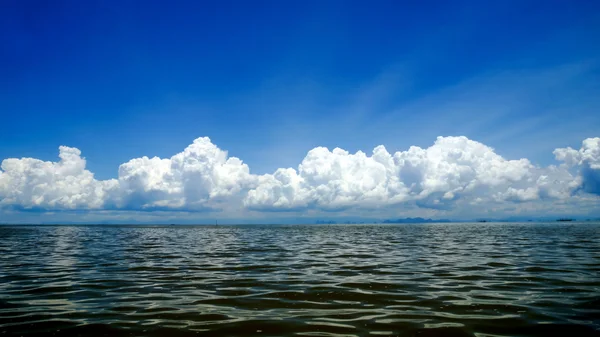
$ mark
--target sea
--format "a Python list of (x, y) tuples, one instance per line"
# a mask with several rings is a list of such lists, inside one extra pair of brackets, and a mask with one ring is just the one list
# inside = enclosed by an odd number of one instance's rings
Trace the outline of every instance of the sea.
[(532, 222), (528, 223), (452, 223), (344, 225), (261, 225), (161, 226), (139, 225), (0, 225), (0, 336), (456, 336), (600, 336), (600, 222)]

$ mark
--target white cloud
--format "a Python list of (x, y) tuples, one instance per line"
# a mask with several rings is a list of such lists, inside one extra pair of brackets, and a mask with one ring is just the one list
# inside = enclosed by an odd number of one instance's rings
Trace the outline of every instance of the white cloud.
[(556, 158), (565, 164), (541, 168), (533, 165), (526, 159), (508, 160), (499, 155), (490, 147), (464, 137), (439, 137), (429, 148), (411, 147), (407, 150), (391, 154), (382, 146), (378, 146), (368, 155), (360, 151), (354, 154), (338, 148), (330, 150), (321, 146), (310, 150), (297, 168), (280, 168), (272, 174), (252, 175), (247, 165), (212, 143), (209, 138), (198, 138), (182, 152), (168, 158), (135, 158), (119, 166), (117, 179), (98, 181), (85, 167), (86, 162), (78, 149), (61, 146), (58, 163), (29, 158), (3, 160), (0, 173), (0, 206), (22, 209), (65, 210), (85, 209), (98, 210), (171, 210), (198, 211), (220, 209), (239, 212), (252, 211), (299, 211), (383, 210), (400, 205), (438, 210), (474, 207), (474, 213), (490, 209), (510, 208), (512, 204), (551, 204), (559, 200), (568, 201), (576, 207), (577, 200), (585, 200), (588, 205), (600, 192), (600, 138), (584, 139), (581, 149), (561, 148), (554, 151)]
[(359, 151), (355, 154), (350, 154), (346, 151), (338, 148), (331, 151), (321, 146), (310, 151), (299, 166), (298, 171), (290, 168), (286, 169), (279, 169), (272, 175), (266, 175), (262, 176), (258, 187), (250, 191), (244, 201), (245, 205), (253, 209), (264, 210), (275, 210), (294, 209), (313, 206), (326, 210), (332, 210), (341, 209), (353, 206), (362, 207), (374, 207), (385, 204), (392, 198), (406, 193), (396, 179), (390, 179), (394, 169), (393, 160), (383, 146), (378, 146), (370, 157)]
[(116, 180), (96, 181), (92, 172), (85, 169), (86, 161), (80, 156), (81, 152), (77, 149), (64, 146), (60, 146), (59, 151), (60, 162), (47, 162), (32, 158), (13, 159), (7, 159), (2, 162), (0, 174), (0, 205), (17, 207), (27, 209), (98, 209), (103, 207), (105, 198), (117, 185)]
[(583, 140), (581, 149), (577, 150), (570, 148), (560, 148), (555, 150), (554, 153), (557, 160), (564, 161), (567, 166), (578, 167), (580, 171), (580, 180), (577, 181), (578, 185), (583, 191), (593, 194), (600, 195), (600, 137), (596, 137)]
[(227, 158), (227, 153), (211, 143), (209, 138), (205, 137), (197, 139), (182, 152), (175, 155), (169, 159), (151, 158), (145, 157), (133, 159), (119, 167), (119, 174), (118, 179), (120, 191), (118, 199), (114, 201), (117, 206), (125, 208), (144, 209), (169, 208), (180, 208), (200, 210), (213, 207), (220, 201), (237, 195), (244, 189), (253, 185), (256, 180), (256, 176), (250, 175), (248, 166), (236, 157)]
[(407, 151), (397, 152), (391, 156), (383, 146), (376, 147), (370, 157), (359, 151), (354, 155), (337, 148), (331, 151), (325, 148), (316, 148), (310, 151), (299, 166), (298, 171), (292, 169), (278, 170), (274, 175), (262, 177), (264, 182), (248, 193), (244, 203), (250, 208), (267, 210), (304, 207), (311, 206), (325, 210), (349, 207), (374, 207), (397, 204), (414, 200), (423, 207), (440, 208), (447, 207), (449, 203), (463, 195), (475, 195), (484, 196), (492, 190), (507, 190), (511, 184), (516, 184), (530, 177), (534, 168), (527, 159), (507, 160), (496, 154), (491, 148), (463, 137), (438, 137), (434, 145), (426, 149), (412, 147)]

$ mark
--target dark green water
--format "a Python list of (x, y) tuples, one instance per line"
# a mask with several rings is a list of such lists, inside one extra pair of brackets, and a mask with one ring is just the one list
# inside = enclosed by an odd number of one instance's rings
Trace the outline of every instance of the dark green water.
[(600, 336), (600, 223), (465, 224), (277, 226), (0, 226), (0, 336), (98, 336), (383, 336)]

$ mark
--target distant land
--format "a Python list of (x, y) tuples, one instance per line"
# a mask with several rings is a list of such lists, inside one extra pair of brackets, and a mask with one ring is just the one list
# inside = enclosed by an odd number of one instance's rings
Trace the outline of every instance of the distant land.
[(446, 219), (438, 219), (438, 220), (422, 218), (417, 216), (416, 218), (406, 218), (392, 219), (388, 219), (381, 221), (346, 221), (324, 220), (318, 220), (314, 223), (319, 224), (364, 224), (381, 223), (385, 224), (404, 223), (448, 223), (453, 221)]
[(490, 223), (543, 222), (600, 222), (600, 217), (531, 217), (487, 218), (465, 219), (436, 219), (417, 217), (406, 217), (408, 218), (384, 219), (299, 219), (284, 220), (275, 222), (264, 222), (256, 219), (232, 220), (218, 220), (218, 224), (213, 221), (176, 221), (176, 219), (170, 219), (169, 221), (155, 222), (143, 222), (132, 220), (125, 222), (113, 222), (109, 221), (93, 222), (76, 222), (70, 221), (56, 222), (24, 223), (13, 223), (0, 220), (0, 225), (100, 225), (155, 225), (159, 226), (164, 225), (207, 225), (211, 226), (230, 225), (304, 225), (316, 224), (318, 225), (329, 224), (410, 224), (439, 223)]
[(409, 218), (391, 219), (385, 220), (381, 223), (448, 223), (453, 221), (446, 219), (436, 219), (438, 220), (431, 219), (427, 219), (419, 217), (415, 217), (417, 218)]
[(464, 220), (436, 219), (416, 217), (414, 218), (409, 217), (407, 218), (390, 219), (371, 221), (348, 221), (344, 220), (340, 221), (332, 220), (317, 220), (314, 224), (371, 224), (375, 223), (388, 224), (413, 223), (454, 223), (477, 222), (481, 223), (494, 222), (554, 222), (577, 221), (581, 222), (590, 221), (600, 221), (600, 218), (554, 218), (550, 217), (538, 218), (502, 218), (496, 219), (492, 218), (468, 219)]

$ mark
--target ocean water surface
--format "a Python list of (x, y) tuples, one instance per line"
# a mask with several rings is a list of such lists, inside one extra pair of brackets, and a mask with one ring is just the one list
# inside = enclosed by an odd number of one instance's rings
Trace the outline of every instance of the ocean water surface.
[(0, 336), (373, 336), (600, 336), (600, 223), (516, 223), (360, 225), (218, 226), (0, 226)]

